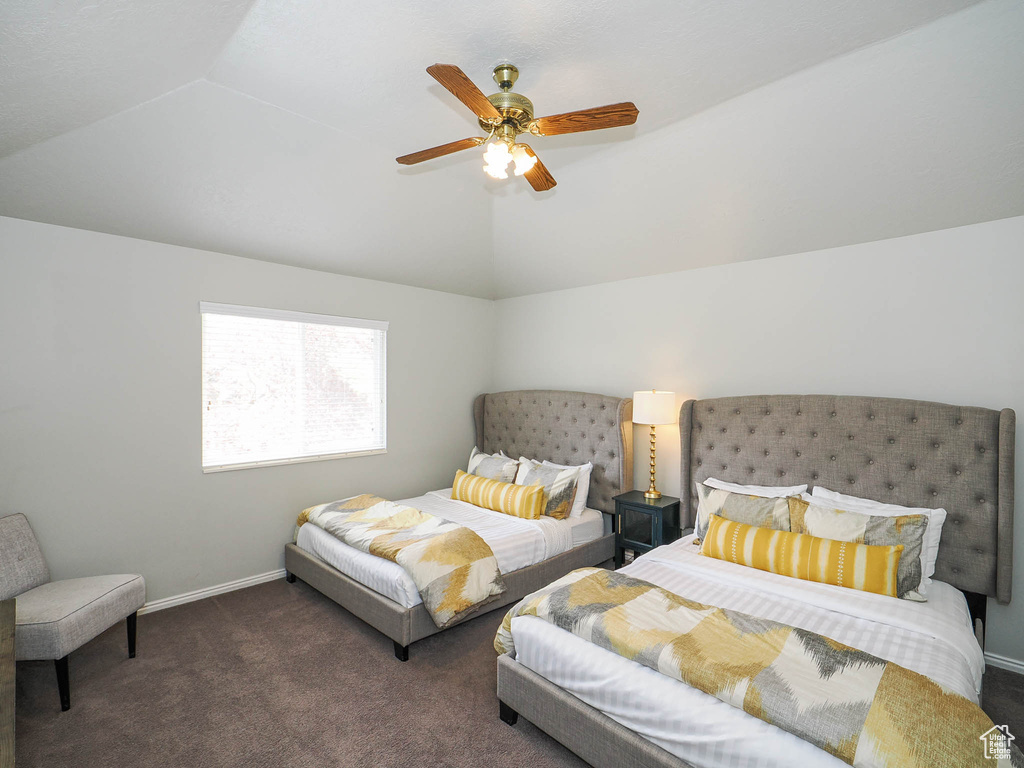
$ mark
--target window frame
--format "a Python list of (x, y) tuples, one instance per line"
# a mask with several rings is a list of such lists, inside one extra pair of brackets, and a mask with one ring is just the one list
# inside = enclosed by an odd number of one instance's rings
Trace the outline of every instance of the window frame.
[(387, 336), (389, 321), (360, 318), (212, 302), (199, 301), (200, 323), (200, 408), (206, 407), (204, 397), (203, 314), (214, 314), (346, 327), (371, 329), (381, 331), (379, 373), (382, 385), (381, 396), (381, 429), (382, 447), (362, 450), (329, 453), (286, 458), (213, 465), (203, 465), (203, 457), (205, 440), (204, 421), (201, 410), (200, 423), (200, 460), (202, 472), (206, 474), (248, 469), (323, 461), (345, 458), (386, 454), (388, 425), (387, 416)]

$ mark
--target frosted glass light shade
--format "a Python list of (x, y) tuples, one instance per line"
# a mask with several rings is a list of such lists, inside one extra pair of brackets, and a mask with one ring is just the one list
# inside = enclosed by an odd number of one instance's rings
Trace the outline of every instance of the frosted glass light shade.
[(653, 425), (676, 423), (678, 417), (675, 393), (670, 391), (645, 390), (634, 392), (633, 398), (633, 423)]
[(485, 165), (483, 168), (490, 177), (496, 179), (508, 179), (508, 174), (504, 167), (496, 165)]
[(483, 157), (485, 164), (484, 169), (487, 174), (493, 178), (498, 179), (508, 179), (506, 168), (512, 162), (513, 156), (507, 144), (504, 141), (496, 140), (487, 143)]
[(521, 176), (533, 168), (537, 161), (536, 156), (529, 154), (525, 148), (521, 145), (516, 145), (512, 151), (512, 156), (515, 164), (514, 173), (517, 176)]

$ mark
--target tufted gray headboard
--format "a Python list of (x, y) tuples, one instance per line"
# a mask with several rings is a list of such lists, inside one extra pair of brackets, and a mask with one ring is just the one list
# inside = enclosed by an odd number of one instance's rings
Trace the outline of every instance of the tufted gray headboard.
[(682, 493), (681, 519), (692, 526), (696, 500), (694, 484), (710, 476), (726, 481), (765, 485), (818, 485), (843, 493), (909, 506), (947, 509), (948, 516), (943, 527), (935, 577), (965, 591), (996, 597), (1000, 603), (1008, 603), (1011, 597), (1015, 413), (1010, 408), (1001, 411), (912, 400), (848, 396), (786, 395), (737, 397), (686, 401), (680, 410), (681, 479), (690, 491)]
[(514, 458), (525, 456), (538, 461), (546, 460), (561, 464), (583, 464), (589, 461), (594, 464), (587, 506), (611, 514), (614, 510), (613, 496), (633, 489), (632, 427), (632, 400), (595, 394), (553, 390), (523, 390), (478, 395), (474, 403), (477, 447), (490, 454), (501, 450)]

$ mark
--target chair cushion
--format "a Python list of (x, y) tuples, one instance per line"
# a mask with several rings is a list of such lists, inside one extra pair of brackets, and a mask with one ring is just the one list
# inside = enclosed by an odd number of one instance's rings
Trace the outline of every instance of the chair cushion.
[(145, 601), (145, 582), (141, 575), (123, 574), (70, 579), (47, 583), (36, 587), (18, 596), (16, 603), (16, 659), (21, 660), (41, 660), (62, 658), (142, 607)]
[(0, 600), (8, 599), (49, 581), (49, 572), (36, 539), (25, 515), (19, 513), (0, 518)]

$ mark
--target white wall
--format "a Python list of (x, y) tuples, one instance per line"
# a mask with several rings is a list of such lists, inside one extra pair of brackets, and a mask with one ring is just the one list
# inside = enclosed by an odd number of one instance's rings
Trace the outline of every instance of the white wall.
[[(681, 399), (765, 393), (833, 393), (913, 398), (993, 408), (1011, 407), (1024, 416), (1024, 301), (1024, 217), (818, 252), (727, 265), (497, 301), (494, 390), (553, 387), (628, 396), (635, 390), (652, 387), (677, 391)], [(1008, 607), (991, 602), (987, 651), (1024, 660), (1024, 526), (1024, 493), (1018, 493), (1014, 602)], [(679, 428), (659, 426), (659, 486), (677, 496), (679, 489)], [(645, 483), (645, 434), (637, 427), (636, 483)], [(1018, 438), (1017, 476), (1024, 479), (1024, 451)]]
[[(56, 578), (121, 570), (146, 574), (150, 601), (279, 568), (295, 512), (354, 488), (397, 498), (447, 483), (473, 441), (471, 401), (478, 392), (528, 387), (567, 388), (622, 395), (650, 386), (674, 390), (683, 398), (761, 393), (816, 392), (906, 397), (1024, 411), (1024, 302), (1024, 216), (916, 236), (492, 302), (55, 226), (0, 217), (0, 514), (23, 510), (30, 516)], [(389, 319), (389, 454), (385, 455), (204, 475), (200, 469), (200, 300)], [(1017, 514), (1015, 601), (1006, 607), (991, 603), (988, 651), (1024, 660), (1024, 531), (1022, 492)], [(659, 485), (678, 494), (678, 429), (660, 427)], [(645, 451), (637, 450), (636, 481), (645, 481)], [(1024, 452), (1018, 439), (1018, 477), (1024, 477)]]
[[(150, 601), (281, 568), (296, 514), (304, 507), (350, 492), (371, 491), (396, 499), (450, 483), (455, 467), (462, 465), (474, 440), (471, 399), (488, 388), (491, 364), (487, 354), (464, 354), (465, 349), (486, 350), (491, 335), (493, 306), (489, 301), (300, 269), (197, 250), (0, 217), (0, 515), (21, 511), (28, 514), (55, 578), (106, 572), (140, 572), (146, 576)], [(200, 300), (233, 303), (388, 320), (388, 454), (204, 475), (201, 468)]]

